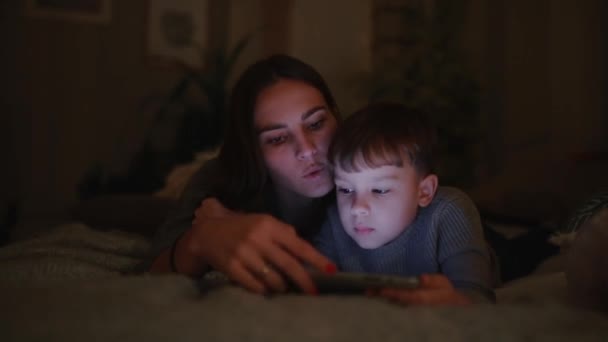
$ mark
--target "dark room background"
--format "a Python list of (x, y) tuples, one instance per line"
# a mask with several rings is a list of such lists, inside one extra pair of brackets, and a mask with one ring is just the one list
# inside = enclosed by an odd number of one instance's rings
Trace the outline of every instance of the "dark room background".
[[(471, 0), (460, 2), (463, 22), (457, 37), (465, 68), (480, 87), (481, 158), (472, 167), (476, 172), (475, 184), (469, 190), (479, 202), (500, 208), (535, 207), (536, 213), (570, 207), (584, 196), (605, 187), (608, 170), (608, 104), (606, 98), (608, 87), (608, 7), (603, 0), (562, 1), (542, 0)], [(0, 3), (0, 179), (0, 210), (17, 203), (21, 219), (42, 219), (62, 216), (78, 202), (78, 184), (94, 164), (117, 172), (126, 167), (153, 125), (154, 112), (141, 105), (145, 99), (155, 94), (166, 94), (182, 76), (181, 70), (150, 54), (146, 42), (150, 2), (145, 0), (111, 1), (110, 16), (101, 22), (37, 15), (27, 7), (28, 1), (6, 0)], [(366, 75), (374, 71), (390, 51), (380, 33), (407, 30), (407, 25), (391, 16), (391, 11), (412, 4), (432, 11), (440, 0), (329, 0), (207, 0), (207, 47), (232, 46), (244, 36), (255, 33), (236, 64), (235, 75), (253, 60), (273, 52), (287, 52), (316, 66), (328, 80), (344, 113), (348, 113), (364, 102), (361, 91)]]

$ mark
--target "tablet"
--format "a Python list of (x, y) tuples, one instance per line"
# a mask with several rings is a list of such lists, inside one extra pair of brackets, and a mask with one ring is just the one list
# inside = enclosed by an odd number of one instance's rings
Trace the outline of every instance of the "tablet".
[(392, 288), (414, 289), (419, 286), (419, 277), (411, 277), (381, 274), (362, 273), (346, 272), (339, 272), (332, 275), (328, 275), (321, 273), (312, 272), (311, 276), (317, 287), (320, 294), (361, 294), (371, 289)]
[[(365, 273), (345, 272), (338, 272), (332, 275), (328, 275), (320, 272), (311, 271), (310, 275), (317, 288), (319, 294), (364, 294), (367, 290), (385, 288), (396, 288), (413, 289), (419, 286), (419, 278), (393, 275)], [(205, 292), (220, 287), (232, 284), (226, 276), (218, 272), (209, 272), (197, 282), (200, 291)], [(292, 282), (288, 281), (290, 292), (301, 292)]]

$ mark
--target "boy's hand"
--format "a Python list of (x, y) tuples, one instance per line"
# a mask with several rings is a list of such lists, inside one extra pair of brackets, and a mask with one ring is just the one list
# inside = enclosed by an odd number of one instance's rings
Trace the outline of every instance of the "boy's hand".
[(425, 274), (420, 276), (420, 284), (418, 288), (414, 289), (397, 289), (387, 288), (368, 292), (369, 295), (383, 297), (395, 302), (406, 305), (433, 305), (437, 306), (446, 305), (467, 305), (471, 303), (470, 299), (455, 289), (447, 277), (441, 274)]

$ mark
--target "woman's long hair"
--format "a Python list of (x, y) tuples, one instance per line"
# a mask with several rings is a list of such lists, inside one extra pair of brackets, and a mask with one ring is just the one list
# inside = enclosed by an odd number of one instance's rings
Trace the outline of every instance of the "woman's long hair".
[(269, 177), (262, 156), (257, 134), (254, 125), (254, 113), (258, 95), (265, 89), (283, 79), (295, 80), (303, 82), (317, 89), (323, 96), (332, 114), (339, 120), (339, 114), (334, 98), (322, 76), (311, 66), (293, 57), (278, 54), (261, 60), (253, 64), (246, 69), (238, 80), (233, 89), (228, 104), (228, 120), (223, 138), (223, 144), (218, 157), (220, 174), (217, 178), (221, 180), (216, 184), (214, 194), (227, 208), (242, 210), (259, 210), (258, 206), (265, 187), (269, 186)]

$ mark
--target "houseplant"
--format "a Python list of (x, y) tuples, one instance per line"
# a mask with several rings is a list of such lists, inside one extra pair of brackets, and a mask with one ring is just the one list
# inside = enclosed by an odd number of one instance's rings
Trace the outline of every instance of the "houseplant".
[[(99, 164), (93, 165), (85, 175), (78, 188), (81, 198), (89, 198), (100, 194), (117, 193), (147, 193), (157, 190), (163, 186), (166, 176), (175, 165), (192, 161), (196, 153), (218, 147), (221, 143), (227, 111), (228, 83), (236, 62), (251, 39), (251, 34), (240, 39), (231, 49), (224, 47), (205, 52), (201, 50), (201, 55), (204, 59), (201, 69), (177, 62), (184, 75), (162, 100), (153, 123), (143, 144), (134, 156), (125, 174), (111, 175)], [(156, 98), (150, 98), (145, 101), (156, 100)]]
[(419, 5), (404, 5), (398, 10), (402, 21), (401, 29), (397, 32), (390, 32), (390, 39), (376, 36), (378, 45), (386, 44), (398, 52), (394, 58), (388, 58), (377, 64), (373, 73), (367, 81), (367, 92), (371, 101), (384, 100), (395, 100), (430, 113), (438, 131), (438, 142), (437, 151), (439, 163), (438, 168), (443, 184), (451, 184), (465, 187), (473, 185), (475, 178), (475, 169), (479, 154), (480, 142), (480, 90), (478, 84), (464, 66), (461, 58), (458, 40), (466, 6), (461, 2), (437, 1), (432, 9), (424, 8)]

